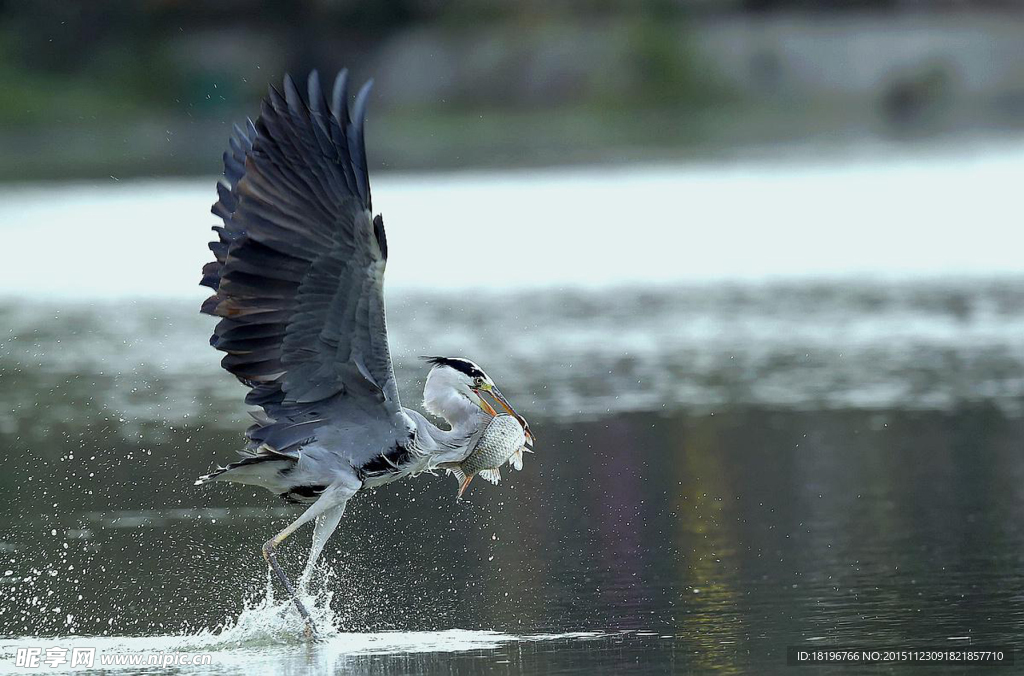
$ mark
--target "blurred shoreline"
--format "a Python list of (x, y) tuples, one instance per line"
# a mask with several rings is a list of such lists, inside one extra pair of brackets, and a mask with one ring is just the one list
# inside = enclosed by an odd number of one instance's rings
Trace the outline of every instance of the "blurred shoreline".
[[(704, 11), (681, 4), (640, 3), (634, 11), (559, 13), (537, 7), (495, 11), (492, 20), (427, 11), (412, 24), (380, 18), (373, 31), (345, 18), (345, 8), (310, 9), (288, 28), (239, 17), (219, 29), (200, 23), (201, 8), (195, 16), (156, 6), (128, 10), (148, 19), (153, 45), (123, 35), (110, 54), (112, 35), (93, 36), (79, 45), (68, 42), (76, 26), (104, 18), (112, 10), (91, 8), (72, 15), (57, 7), (49, 17), (30, 7), (0, 15), (0, 55), (9, 57), (0, 74), (7, 101), (0, 108), (0, 181), (216, 174), (232, 125), (258, 113), (264, 89), (290, 71), (300, 80), (313, 67), (329, 78), (342, 65), (353, 65), (353, 80), (376, 79), (367, 130), (372, 168), (405, 171), (684, 161), (786, 151), (791, 146), (851, 147), (862, 144), (956, 143), (959, 138), (1024, 136), (1024, 13), (978, 7), (957, 11), (860, 10), (852, 11)], [(27, 38), (15, 31), (30, 16), (41, 35)], [(286, 28), (306, 41), (282, 44), (276, 32)], [(54, 52), (41, 60), (31, 56), (44, 46)]]
[[(736, 115), (731, 111), (705, 111), (698, 114), (675, 111), (654, 111), (642, 116), (648, 121), (641, 126), (622, 119), (604, 119), (585, 113), (519, 115), (513, 118), (480, 114), (436, 120), (385, 117), (370, 121), (368, 145), (372, 172), (464, 171), (656, 164), (678, 164), (755, 159), (780, 159), (805, 156), (841, 158), (877, 151), (896, 153), (991, 145), (1024, 140), (1024, 115), (980, 128), (964, 120), (934, 134), (899, 138), (882, 133), (839, 106), (839, 110), (817, 111), (781, 109)], [(66, 128), (27, 132), (0, 130), (0, 183), (27, 183), (51, 181), (217, 176), (220, 172), (220, 157), (232, 133), (230, 124), (220, 122), (159, 124), (150, 119), (116, 128)], [(417, 141), (411, 127), (433, 130)], [(844, 124), (838, 131), (834, 124), (845, 116)], [(174, 127), (178, 131), (160, 132), (163, 127)], [(535, 133), (541, 124), (546, 126), (544, 133)], [(658, 137), (656, 127), (666, 132)]]

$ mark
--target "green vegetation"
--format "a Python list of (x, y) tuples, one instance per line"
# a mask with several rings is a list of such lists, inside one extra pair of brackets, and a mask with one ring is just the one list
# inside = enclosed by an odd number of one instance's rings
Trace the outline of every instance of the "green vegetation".
[(352, 65), (357, 79), (373, 75), (377, 79), (370, 131), (377, 161), (394, 168), (478, 165), (514, 165), (591, 160), (635, 146), (685, 143), (690, 127), (662, 123), (713, 108), (722, 97), (704, 70), (692, 62), (684, 19), (672, 5), (661, 1), (633, 5), (609, 2), (590, 7), (529, 2), (514, 5), (465, 1), (432, 8), (416, 2), (375, 3), (372, 11), (359, 3), (327, 3), (297, 6), (286, 1), (261, 4), (241, 0), (222, 6), (196, 2), (123, 4), (108, 0), (79, 4), (48, 1), (5, 4), (0, 0), (0, 146), (0, 179), (90, 177), (212, 172), (230, 125), (256, 113), (267, 83), (279, 83), (282, 74)]
[[(917, 77), (922, 64), (911, 63), (909, 75), (896, 71), (874, 91), (843, 90), (844, 77), (825, 78), (805, 61), (831, 48), (818, 39), (823, 13), (793, 30), (791, 17), (762, 42), (755, 19), (736, 17), (743, 4), (672, 0), (569, 2), (465, 0), (443, 3), (403, 0), (374, 3), (231, 0), (223, 3), (96, 0), (81, 4), (56, 0), (0, 0), (0, 179), (19, 179), (215, 173), (231, 125), (257, 113), (265, 88), (289, 71), (299, 77), (315, 67), (328, 76), (342, 66), (351, 66), (354, 80), (376, 79), (369, 125), (373, 160), (391, 169), (529, 165), (678, 157), (726, 151), (733, 146), (876, 132), (871, 125), (888, 125), (903, 134), (947, 124), (947, 112), (959, 104), (974, 120), (987, 113), (1000, 124), (1023, 119), (1011, 105), (1024, 90), (992, 91), (987, 103), (972, 93), (966, 102), (955, 80)], [(815, 48), (792, 57), (781, 45), (788, 31)], [(848, 46), (872, 31), (870, 24), (845, 35)], [(955, 72), (957, 51), (939, 61), (944, 71)], [(780, 3), (759, 0), (751, 5), (765, 10)]]

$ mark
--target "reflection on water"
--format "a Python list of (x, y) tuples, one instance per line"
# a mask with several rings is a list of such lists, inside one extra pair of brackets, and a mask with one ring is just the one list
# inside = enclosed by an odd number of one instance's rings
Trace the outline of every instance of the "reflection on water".
[[(476, 673), (499, 666), (547, 672), (637, 668), (660, 672), (717, 668), (725, 672), (784, 671), (787, 644), (963, 643), (1024, 647), (1021, 640), (1024, 464), (1019, 445), (1024, 432), (1024, 280), (1007, 278), (959, 284), (700, 286), (654, 291), (502, 297), (520, 310), (510, 326), (488, 310), (488, 300), (398, 294), (391, 302), (394, 351), (407, 405), (415, 405), (426, 369), (416, 354), (453, 353), (477, 358), (530, 419), (543, 442), (522, 472), (498, 486), (478, 485), (458, 504), (445, 478), (424, 476), (357, 497), (325, 556), (330, 565), (313, 589), (340, 634), (312, 653), (296, 642), (287, 605), (265, 606), (268, 577), (257, 548), (295, 514), (266, 493), (233, 486), (193, 487), (194, 477), (232, 456), (245, 421), (240, 392), (205, 343), (210, 323), (185, 304), (5, 305), (0, 310), (7, 333), (0, 343), (0, 435), (5, 459), (0, 481), (0, 636), (4, 656), (36, 634), (135, 650), (208, 642), (226, 672), (260, 661), (285, 674), (307, 669)], [(309, 535), (299, 536), (284, 549), (285, 566), (298, 571)]]

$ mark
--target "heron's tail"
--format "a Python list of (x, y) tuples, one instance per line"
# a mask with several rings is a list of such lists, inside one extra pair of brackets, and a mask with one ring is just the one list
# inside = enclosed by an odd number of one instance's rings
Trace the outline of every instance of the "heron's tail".
[(221, 475), (228, 471), (228, 467), (218, 467), (216, 470), (208, 474), (198, 477), (194, 484), (198, 486), (215, 480)]
[(260, 486), (279, 493), (287, 489), (286, 483), (282, 482), (281, 471), (294, 465), (294, 460), (271, 455), (252, 455), (223, 467), (219, 467), (214, 471), (197, 479), (194, 485), (200, 485), (214, 481), (229, 481), (237, 483)]

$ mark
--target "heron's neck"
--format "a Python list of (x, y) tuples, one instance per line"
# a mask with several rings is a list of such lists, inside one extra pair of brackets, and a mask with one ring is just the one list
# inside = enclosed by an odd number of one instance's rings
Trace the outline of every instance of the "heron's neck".
[(429, 380), (424, 390), (424, 408), (432, 414), (443, 418), (450, 424), (453, 435), (470, 434), (486, 421), (489, 417), (477, 404), (453, 388), (445, 386), (435, 387)]

